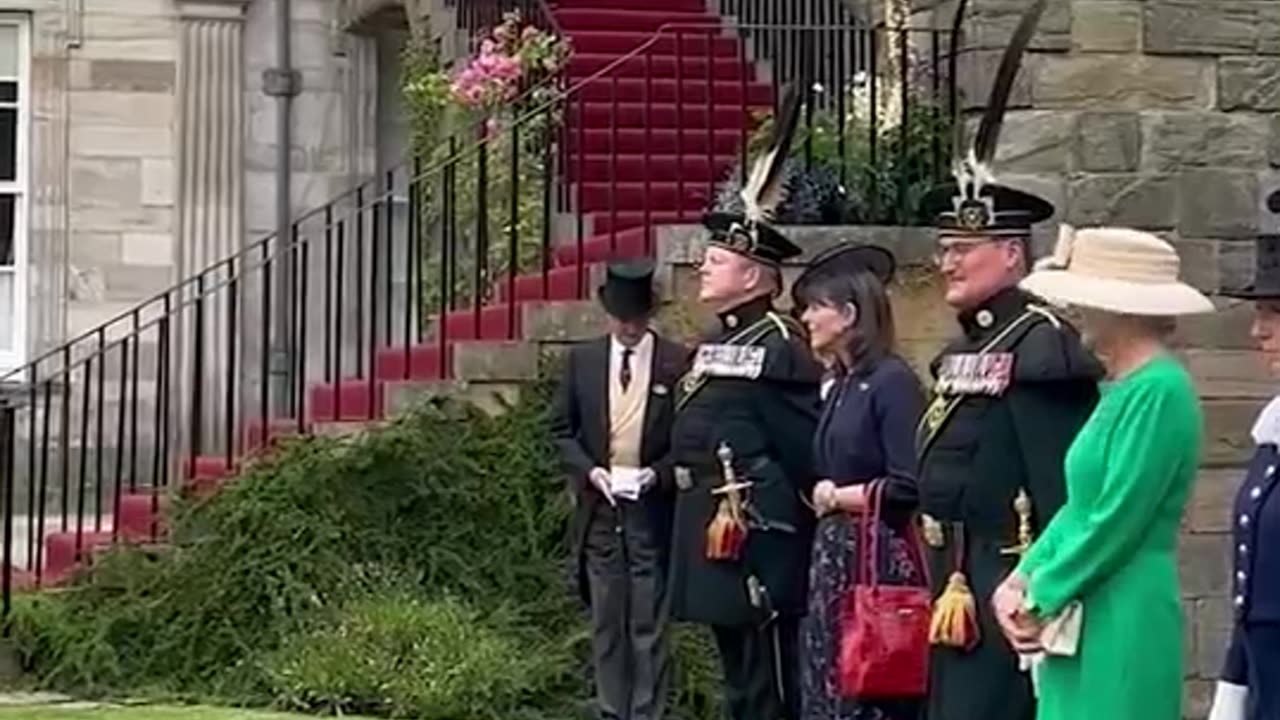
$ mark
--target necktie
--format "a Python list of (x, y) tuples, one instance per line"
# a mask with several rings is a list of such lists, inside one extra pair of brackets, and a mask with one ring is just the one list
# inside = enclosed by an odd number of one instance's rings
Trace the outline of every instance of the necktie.
[(620, 380), (621, 386), (624, 391), (628, 388), (632, 379), (631, 362), (631, 355), (634, 353), (632, 348), (627, 347), (623, 350), (621, 370), (620, 371)]

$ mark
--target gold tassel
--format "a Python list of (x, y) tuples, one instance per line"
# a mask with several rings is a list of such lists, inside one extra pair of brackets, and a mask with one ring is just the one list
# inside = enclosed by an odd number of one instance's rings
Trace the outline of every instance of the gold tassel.
[(707, 527), (705, 557), (710, 560), (735, 560), (739, 558), (746, 535), (746, 524), (742, 519), (740, 510), (732, 497), (721, 499), (716, 515)]
[(962, 572), (956, 571), (951, 574), (945, 589), (935, 602), (930, 628), (930, 644), (970, 650), (978, 643), (980, 634), (977, 621), (975, 600), (965, 576)]

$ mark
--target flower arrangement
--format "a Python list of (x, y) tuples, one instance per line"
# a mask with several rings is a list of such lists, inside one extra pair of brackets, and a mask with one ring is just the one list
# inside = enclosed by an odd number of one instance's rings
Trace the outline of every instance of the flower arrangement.
[(431, 43), (419, 43), (407, 48), (402, 85), (415, 151), (425, 167), (437, 167), (430, 181), (419, 184), (419, 226), (430, 230), (448, 214), (455, 233), (450, 236), (449, 262), (457, 273), (445, 280), (440, 252), (428, 252), (423, 262), (423, 311), (438, 312), (445, 298), (461, 304), (490, 295), (496, 278), (538, 266), (545, 228), (544, 198), (552, 189), (554, 160), (548, 152), (560, 122), (559, 84), (555, 79), (568, 61), (571, 51), (568, 41), (523, 20), (518, 12), (507, 12), (500, 21), (477, 37), (476, 52), (461, 60), (453, 71), (444, 66)]
[(450, 88), (453, 99), (464, 107), (485, 111), (490, 111), (516, 99), (522, 87), (531, 87), (560, 70), (567, 61), (570, 51), (567, 41), (545, 32), (532, 25), (521, 25), (519, 12), (509, 12), (481, 43), (479, 53), (470, 59), (454, 76)]

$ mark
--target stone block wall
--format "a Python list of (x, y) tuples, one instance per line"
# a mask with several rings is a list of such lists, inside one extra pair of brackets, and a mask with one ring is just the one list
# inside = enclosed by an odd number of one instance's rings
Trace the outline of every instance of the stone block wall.
[(31, 80), (32, 124), (29, 138), (32, 205), (30, 283), (28, 300), (29, 348), (46, 347), (68, 334), (92, 325), (166, 286), (172, 277), (175, 218), (174, 144), (173, 140), (175, 69), (178, 49), (172, 0), (101, 0), (76, 13), (63, 3), (46, 0), (7, 3), (4, 11), (26, 13), (31, 20)]
[[(998, 177), (1039, 191), (1059, 205), (1059, 219), (1079, 225), (1121, 224), (1160, 232), (1180, 247), (1189, 280), (1206, 290), (1247, 281), (1251, 268), (1251, 239), (1260, 229), (1278, 227), (1260, 212), (1264, 194), (1280, 185), (1280, 4), (1269, 0), (1059, 0), (1051, 3), (1016, 81), (997, 159)], [(958, 80), (966, 107), (976, 109), (985, 102), (1003, 46), (1026, 3), (1007, 0), (970, 0)], [(943, 7), (932, 21), (950, 23), (950, 7)]]
[[(90, 327), (173, 284), (179, 277), (210, 263), (244, 240), (241, 234), (209, 257), (182, 242), (200, 228), (183, 227), (181, 149), (188, 140), (201, 148), (204, 167), (191, 173), (208, 172), (210, 163), (224, 163), (223, 188), (198, 187), (187, 205), (248, 202), (232, 216), (251, 238), (273, 230), (275, 102), (264, 94), (262, 72), (275, 64), (273, 3), (248, 0), (96, 0), (82, 9), (52, 0), (17, 0), (3, 10), (29, 14), (32, 32), (32, 115), (33, 263), (32, 312), (37, 316), (34, 346), (45, 346)], [(335, 7), (325, 0), (295, 0), (293, 25), (294, 63), (302, 75), (302, 92), (294, 101), (293, 206), (297, 213), (314, 207), (374, 172), (373, 147), (377, 60), (374, 49), (335, 30)], [(239, 119), (228, 135), (210, 144), (195, 123), (183, 120), (184, 86), (189, 98), (204, 92), (196, 109)], [(238, 66), (242, 108), (225, 108), (207, 84), (219, 82), (208, 58)], [(193, 51), (183, 80), (184, 47)]]

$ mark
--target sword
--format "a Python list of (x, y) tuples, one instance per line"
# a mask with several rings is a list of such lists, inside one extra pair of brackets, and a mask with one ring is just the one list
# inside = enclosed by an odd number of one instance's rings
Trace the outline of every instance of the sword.
[(739, 559), (746, 541), (748, 527), (745, 516), (743, 491), (753, 486), (750, 481), (739, 481), (733, 467), (733, 452), (727, 443), (722, 442), (716, 452), (722, 466), (723, 484), (711, 490), (712, 498), (719, 497), (717, 509), (706, 528), (704, 556), (711, 561), (735, 561)]

